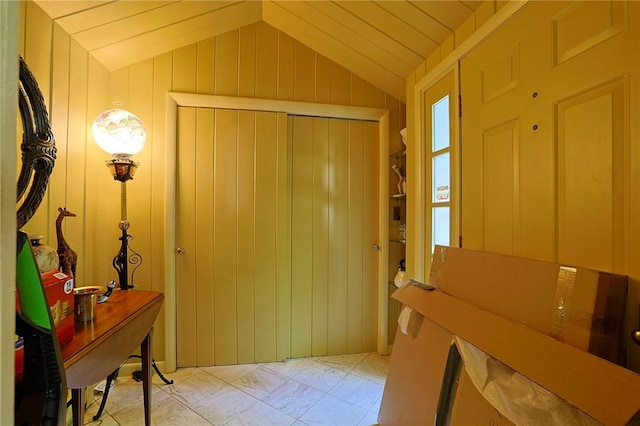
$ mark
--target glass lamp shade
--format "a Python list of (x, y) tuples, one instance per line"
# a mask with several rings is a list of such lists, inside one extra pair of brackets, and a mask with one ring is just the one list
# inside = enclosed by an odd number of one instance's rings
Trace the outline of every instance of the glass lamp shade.
[(131, 112), (118, 108), (114, 108), (105, 111), (98, 115), (93, 123), (92, 130), (95, 141), (102, 149), (112, 155), (128, 157), (137, 153), (143, 148), (146, 138), (146, 131), (143, 124), (139, 118)]

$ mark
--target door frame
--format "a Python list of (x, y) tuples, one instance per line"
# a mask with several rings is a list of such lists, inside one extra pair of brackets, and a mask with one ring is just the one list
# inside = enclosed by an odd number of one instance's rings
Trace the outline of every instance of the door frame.
[[(427, 123), (431, 116), (431, 105), (427, 105), (425, 98), (429, 91), (452, 74), (452, 80), (450, 102), (455, 111), (450, 118), (449, 128), (450, 140), (450, 246), (458, 246), (460, 237), (461, 199), (461, 131), (459, 72), (459, 61), (452, 66), (448, 68), (422, 88), (420, 92), (420, 119), (419, 124), (421, 129), (426, 129)], [(430, 274), (430, 268), (431, 246), (433, 238), (432, 225), (432, 178), (433, 168), (431, 162), (431, 151), (432, 137), (422, 130), (415, 149), (417, 153), (414, 159), (414, 163), (419, 171), (417, 175), (419, 180), (416, 184), (416, 198), (420, 203), (422, 207), (414, 213), (416, 218), (416, 226), (420, 228), (416, 237), (422, 250), (420, 259), (416, 259), (416, 271), (420, 271), (421, 278), (426, 281)]]
[[(410, 191), (416, 195), (406, 201), (408, 213), (407, 226), (411, 231), (407, 240), (407, 264), (411, 265), (411, 276), (426, 283), (430, 272), (430, 265), (425, 262), (427, 253), (430, 249), (430, 230), (426, 229), (427, 199), (431, 196), (424, 184), (427, 172), (425, 164), (426, 147), (423, 133), (424, 129), (423, 118), (425, 113), (423, 100), (425, 92), (449, 72), (454, 70), (456, 97), (459, 95), (459, 61), (505, 22), (528, 4), (531, 0), (520, 0), (507, 2), (489, 18), (456, 48), (425, 74), (420, 77), (415, 75), (413, 84), (408, 84), (407, 95), (407, 118), (410, 142), (408, 148), (408, 159), (413, 171), (409, 179), (411, 187)], [(461, 147), (461, 136), (459, 129), (460, 117), (454, 127), (457, 133), (451, 143)], [(457, 218), (461, 218), (463, 206), (458, 202)], [(459, 164), (459, 172), (463, 172)], [(461, 187), (457, 193), (461, 195)], [(454, 101), (459, 102), (459, 98)]]
[(2, 107), (0, 111), (0, 120), (2, 124), (0, 145), (3, 157), (0, 169), (0, 232), (4, 236), (0, 249), (0, 263), (3, 273), (0, 279), (0, 334), (3, 338), (0, 351), (0, 424), (14, 424), (14, 345), (10, 342), (15, 330), (15, 298), (14, 294), (16, 261), (16, 189), (18, 138), (16, 122), (18, 114), (19, 51), (19, 29), (21, 16), (20, 12), (23, 6), (15, 2), (0, 2), (0, 67), (1, 71), (0, 100)]
[[(258, 111), (281, 112), (293, 115), (375, 121), (379, 123), (379, 205), (378, 244), (382, 249), (378, 252), (381, 259), (386, 259), (388, 248), (382, 242), (388, 240), (388, 209), (384, 202), (389, 196), (389, 173), (387, 163), (389, 152), (389, 110), (385, 109), (267, 99), (221, 96), (174, 92), (167, 92), (165, 162), (165, 209), (164, 220), (166, 233), (164, 237), (165, 259), (165, 369), (168, 373), (177, 369), (177, 274), (176, 270), (177, 226), (176, 222), (177, 118), (178, 107), (192, 107)], [(387, 354), (388, 350), (387, 321), (388, 302), (387, 293), (388, 262), (378, 260), (378, 304), (377, 345), (379, 354)]]

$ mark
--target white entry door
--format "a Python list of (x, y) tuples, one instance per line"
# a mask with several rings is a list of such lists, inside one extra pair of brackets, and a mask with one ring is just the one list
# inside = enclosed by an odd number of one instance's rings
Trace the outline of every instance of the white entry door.
[(638, 96), (630, 89), (638, 84), (638, 3), (616, 1), (582, 2), (532, 2), (461, 61), (462, 129), (462, 243), (464, 247), (600, 269), (625, 274), (628, 267), (629, 221), (626, 216), (629, 204), (629, 186), (630, 106)]

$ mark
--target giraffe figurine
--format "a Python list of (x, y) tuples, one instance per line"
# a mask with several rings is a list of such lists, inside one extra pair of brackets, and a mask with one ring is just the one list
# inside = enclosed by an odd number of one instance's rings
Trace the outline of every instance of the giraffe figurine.
[(76, 215), (65, 208), (58, 208), (59, 214), (56, 220), (57, 251), (59, 257), (60, 269), (62, 272), (74, 278), (76, 274), (77, 258), (77, 253), (70, 248), (63, 235), (61, 226), (64, 217), (76, 217)]

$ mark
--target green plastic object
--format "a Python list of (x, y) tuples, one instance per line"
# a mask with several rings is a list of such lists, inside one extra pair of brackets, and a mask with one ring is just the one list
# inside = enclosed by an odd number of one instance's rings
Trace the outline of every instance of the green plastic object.
[(22, 314), (36, 325), (50, 331), (53, 330), (53, 323), (48, 304), (37, 265), (27, 236), (24, 232), (18, 231), (17, 246), (17, 257), (16, 286), (18, 293)]

